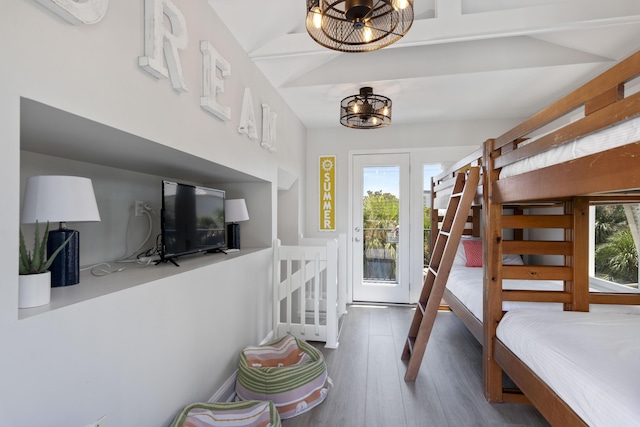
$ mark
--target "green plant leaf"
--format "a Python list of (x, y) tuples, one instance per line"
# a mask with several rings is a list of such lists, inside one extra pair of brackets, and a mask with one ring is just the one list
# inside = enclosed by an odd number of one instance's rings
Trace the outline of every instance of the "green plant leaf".
[(55, 259), (58, 254), (67, 244), (74, 236), (74, 234), (72, 234), (64, 241), (58, 249), (53, 253), (42, 267), (41, 271), (39, 272), (46, 272), (49, 268)]
[(66, 246), (73, 236), (73, 234), (66, 239), (54, 252), (47, 260), (46, 254), (49, 230), (49, 222), (47, 222), (44, 234), (41, 241), (38, 222), (36, 220), (36, 225), (34, 239), (33, 254), (26, 250), (26, 246), (24, 241), (24, 237), (20, 229), (19, 260), (19, 274), (37, 274), (46, 272), (49, 268), (61, 250)]
[(26, 249), (24, 238), (22, 231), (20, 230), (19, 236), (20, 240), (19, 247), (19, 274), (29, 274), (31, 267), (31, 258), (29, 253)]
[[(46, 255), (47, 245), (49, 233), (49, 222), (47, 221), (44, 233), (42, 237), (42, 241), (39, 243), (38, 254), (34, 254), (34, 267), (37, 272), (42, 273), (48, 269), (43, 267), (43, 266), (47, 260)], [(39, 231), (39, 226), (36, 220), (36, 233), (40, 232)], [(36, 243), (40, 241), (36, 237)], [(34, 246), (34, 252), (36, 251)]]
[(38, 221), (36, 221), (35, 228), (34, 240), (33, 249), (33, 256), (31, 266), (34, 271), (38, 272), (43, 259), (44, 259), (44, 254), (41, 250), (39, 227)]

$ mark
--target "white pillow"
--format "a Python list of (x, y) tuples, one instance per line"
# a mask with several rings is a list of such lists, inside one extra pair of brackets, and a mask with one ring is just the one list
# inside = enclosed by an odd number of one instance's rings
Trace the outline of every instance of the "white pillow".
[(521, 256), (517, 254), (503, 254), (503, 265), (525, 265)]

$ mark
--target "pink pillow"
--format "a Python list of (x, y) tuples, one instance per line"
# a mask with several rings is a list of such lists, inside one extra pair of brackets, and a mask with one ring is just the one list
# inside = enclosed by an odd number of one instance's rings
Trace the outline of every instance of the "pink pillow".
[(465, 253), (466, 259), (466, 267), (482, 267), (482, 240), (463, 239), (462, 241)]

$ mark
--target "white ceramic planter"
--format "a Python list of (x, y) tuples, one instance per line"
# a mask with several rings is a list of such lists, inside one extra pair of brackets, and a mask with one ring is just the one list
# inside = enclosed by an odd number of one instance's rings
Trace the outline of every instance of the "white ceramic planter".
[(30, 308), (49, 304), (51, 292), (51, 274), (48, 270), (46, 273), (25, 275), (19, 275), (19, 308)]

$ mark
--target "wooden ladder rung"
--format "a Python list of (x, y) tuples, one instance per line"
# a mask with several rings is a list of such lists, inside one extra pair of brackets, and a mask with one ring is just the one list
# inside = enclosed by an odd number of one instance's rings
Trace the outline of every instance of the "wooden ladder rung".
[(410, 353), (413, 353), (413, 348), (415, 344), (415, 338), (413, 337), (409, 337), (407, 338), (407, 342), (408, 348)]
[(425, 301), (423, 302), (418, 302), (418, 304), (416, 304), (417, 308), (421, 313), (423, 317), (426, 311), (426, 308), (427, 302)]

